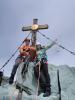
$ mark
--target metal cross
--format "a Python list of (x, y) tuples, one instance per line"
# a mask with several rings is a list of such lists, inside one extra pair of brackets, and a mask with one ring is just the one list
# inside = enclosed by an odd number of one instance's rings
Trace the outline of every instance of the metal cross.
[(33, 19), (33, 24), (31, 26), (23, 27), (22, 26), (22, 31), (31, 31), (32, 33), (31, 42), (33, 47), (34, 45), (35, 47), (36, 41), (37, 31), (40, 30), (44, 29), (48, 29), (48, 25), (47, 24), (43, 25), (38, 25), (38, 19)]

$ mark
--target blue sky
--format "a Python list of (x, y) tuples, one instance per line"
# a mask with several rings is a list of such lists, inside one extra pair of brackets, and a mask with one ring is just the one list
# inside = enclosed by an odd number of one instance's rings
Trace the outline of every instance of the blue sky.
[[(39, 24), (48, 24), (50, 29), (41, 31), (41, 32), (45, 34), (49, 37), (53, 39), (57, 38), (58, 39), (58, 43), (75, 52), (75, 15), (74, 11), (75, 7), (75, 0), (0, 0), (0, 66), (2, 66), (11, 55), (21, 43), (24, 38), (25, 38), (28, 33), (29, 32), (25, 32), (25, 33), (21, 31), (23, 25), (31, 25), (32, 23), (33, 18), (38, 18), (39, 20)], [(48, 50), (47, 55), (48, 53), (48, 59), (49, 63), (57, 65), (62, 65), (66, 64), (71, 66), (75, 66), (75, 56), (74, 56), (58, 47), (59, 46), (54, 46), (52, 49)], [(5, 68), (5, 74), (7, 74), (9, 76), (13, 65), (16, 57), (17, 57), (18, 53), (15, 56)], [(43, 45), (50, 44), (48, 43), (52, 42), (47, 40), (39, 34), (38, 35), (38, 41), (40, 41)]]

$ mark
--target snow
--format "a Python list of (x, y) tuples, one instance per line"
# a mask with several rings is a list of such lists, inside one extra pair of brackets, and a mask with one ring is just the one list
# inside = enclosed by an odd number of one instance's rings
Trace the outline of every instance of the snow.
[[(70, 67), (66, 65), (55, 66), (50, 64), (49, 67), (49, 72), (51, 80), (51, 92), (52, 92), (50, 96), (48, 97), (43, 97), (43, 93), (42, 93), (38, 96), (36, 96), (37, 81), (36, 83), (33, 71), (34, 64), (32, 63), (30, 63), (28, 70), (28, 71), (25, 76), (24, 80), (22, 80), (22, 78), (21, 73), (20, 75), (23, 66), (23, 62), (19, 67), (17, 71), (17, 77), (16, 81), (17, 81), (16, 83), (24, 84), (22, 85), (29, 88), (32, 95), (30, 95), (25, 92), (22, 93), (22, 100), (59, 100), (58, 87), (57, 69), (58, 71), (59, 69), (59, 74), (61, 89), (61, 100), (75, 100), (75, 68), (71, 67)], [(9, 100), (10, 97), (12, 100), (16, 100), (19, 92), (17, 88), (16, 90), (14, 83), (13, 85), (6, 84), (6, 85), (0, 87), (0, 100)], [(7, 99), (4, 99), (5, 98)]]

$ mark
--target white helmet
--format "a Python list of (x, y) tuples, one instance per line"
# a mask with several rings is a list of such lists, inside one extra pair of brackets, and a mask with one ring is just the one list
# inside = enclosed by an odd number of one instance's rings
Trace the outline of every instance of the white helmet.
[(36, 45), (41, 45), (41, 43), (39, 42), (37, 42)]

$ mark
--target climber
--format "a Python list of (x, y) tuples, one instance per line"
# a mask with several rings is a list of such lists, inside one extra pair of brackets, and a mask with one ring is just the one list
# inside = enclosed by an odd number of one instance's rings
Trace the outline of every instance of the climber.
[(23, 66), (21, 74), (23, 75), (21, 76), (25, 75), (25, 74), (28, 70), (29, 62), (34, 62), (37, 55), (36, 52), (36, 48), (34, 46), (30, 46), (29, 50), (30, 48), (29, 52), (29, 56), (27, 56), (24, 62), (24, 66)]
[(0, 87), (2, 82), (3, 73), (4, 72), (0, 71)]
[[(26, 43), (19, 49), (20, 50), (20, 53), (16, 60), (15, 60), (15, 64), (14, 64), (11, 74), (10, 78), (9, 78), (9, 84), (12, 84), (14, 80), (14, 76), (15, 76), (17, 69), (20, 63), (24, 61), (25, 62), (26, 57), (29, 57), (30, 58), (30, 62), (31, 60), (34, 60), (36, 52), (35, 48), (29, 45), (30, 44), (30, 39), (28, 39), (26, 38), (24, 41)], [(35, 52), (32, 53), (32, 51), (35, 51)], [(32, 55), (33, 54), (33, 55)]]
[[(43, 54), (38, 52), (40, 52), (40, 51), (44, 49), (45, 48), (42, 48), (40, 43), (38, 43), (37, 45), (36, 43), (37, 55), (38, 53), (37, 57), (37, 61), (36, 62), (40, 61), (41, 65), (40, 70), (40, 72), (42, 72), (44, 76), (46, 82), (43, 81), (43, 78), (41, 73), (40, 76), (40, 80), (39, 78), (40, 83), (40, 87), (44, 89), (44, 95), (43, 96), (45, 97), (50, 95), (51, 93), (50, 79), (50, 77), (48, 71), (48, 65), (46, 52), (44, 50)], [(34, 73), (37, 79), (38, 79), (39, 75), (39, 64), (37, 64), (35, 68), (34, 66)], [(42, 54), (42, 58), (41, 55), (40, 54)]]

